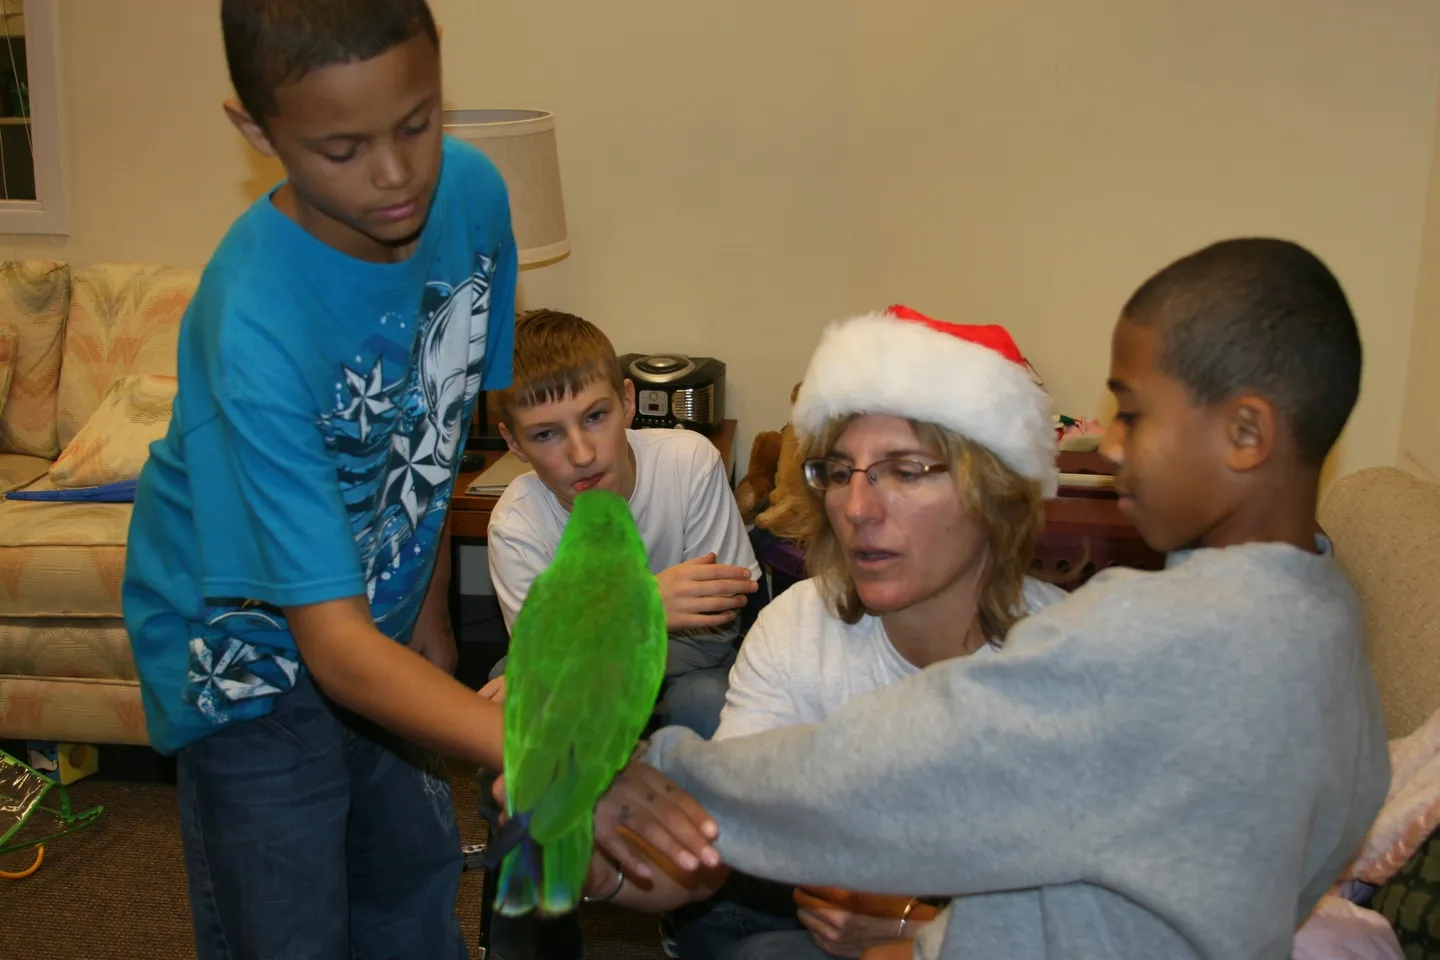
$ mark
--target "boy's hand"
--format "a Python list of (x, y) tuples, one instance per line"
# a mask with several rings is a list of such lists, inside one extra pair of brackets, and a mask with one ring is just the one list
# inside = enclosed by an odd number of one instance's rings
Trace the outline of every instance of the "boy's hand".
[(478, 695), (503, 705), (506, 692), (505, 677), (503, 674), (487, 682), (478, 692)]
[(657, 574), (669, 631), (723, 626), (734, 620), (739, 609), (745, 606), (748, 594), (758, 590), (758, 584), (745, 567), (717, 564), (714, 552), (685, 561)]
[[(703, 864), (712, 867), (720, 866), (720, 855), (707, 841), (718, 836), (718, 828), (696, 801), (657, 770), (639, 761), (632, 761), (616, 778), (596, 807), (594, 832), (596, 845), (630, 877), (647, 880), (653, 877), (653, 871), (645, 856), (635, 850), (622, 834), (627, 833), (686, 872), (693, 872)], [(504, 775), (496, 779), (492, 792), (495, 801), (502, 811), (506, 806)]]
[(645, 856), (636, 850), (624, 835), (636, 837), (685, 872), (693, 872), (703, 866), (716, 867), (721, 863), (719, 854), (709, 842), (718, 836), (718, 827), (693, 798), (653, 767), (634, 759), (617, 777), (597, 805), (595, 816), (595, 842), (630, 875), (642, 879), (649, 879), (653, 874)]
[(452, 676), (458, 663), (458, 654), (455, 637), (447, 613), (431, 618), (422, 618), (416, 625), (409, 648), (419, 653), (437, 667)]
[[(697, 870), (702, 863), (713, 868), (720, 864), (719, 853), (707, 842), (718, 835), (718, 827), (691, 797), (658, 771), (638, 761), (632, 761), (616, 778), (611, 787), (598, 803), (595, 815), (595, 840), (597, 845), (632, 878), (651, 879), (653, 872), (647, 860), (621, 834), (629, 833), (688, 873)], [(505, 808), (504, 779), (496, 779), (493, 796), (501, 808)]]

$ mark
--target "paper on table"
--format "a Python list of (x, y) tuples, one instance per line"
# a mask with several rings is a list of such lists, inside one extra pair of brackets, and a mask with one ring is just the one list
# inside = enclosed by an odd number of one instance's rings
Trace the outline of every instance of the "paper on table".
[(512, 452), (507, 453), (479, 475), (467, 488), (467, 494), (481, 496), (499, 496), (515, 478), (530, 471), (530, 467), (524, 463)]
[(1101, 489), (1114, 487), (1114, 477), (1109, 475), (1069, 473), (1061, 473), (1059, 477), (1059, 487), (1084, 487)]

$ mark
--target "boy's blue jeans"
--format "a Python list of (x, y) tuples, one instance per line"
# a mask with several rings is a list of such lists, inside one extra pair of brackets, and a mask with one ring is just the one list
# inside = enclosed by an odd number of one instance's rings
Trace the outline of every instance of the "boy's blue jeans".
[(462, 866), (460, 841), (447, 778), (437, 759), (325, 701), (306, 673), (292, 691), (277, 697), (270, 715), (220, 730), (178, 752), (177, 782), (194, 930), (199, 960), (266, 960), (270, 958), (458, 960), (468, 955), (455, 909)]

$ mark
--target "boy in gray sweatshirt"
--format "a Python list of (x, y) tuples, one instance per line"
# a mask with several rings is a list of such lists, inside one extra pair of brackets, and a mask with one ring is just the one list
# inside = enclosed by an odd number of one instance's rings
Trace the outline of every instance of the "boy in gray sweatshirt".
[[(1150, 545), (1171, 555), (1165, 571), (1106, 570), (1067, 599), (1018, 623), (1000, 656), (943, 661), (905, 680), (853, 699), (823, 722), (714, 743), (673, 727), (657, 733), (646, 759), (696, 798), (719, 826), (718, 850), (734, 869), (785, 882), (954, 898), (948, 910), (916, 938), (866, 955), (1025, 960), (1032, 958), (1286, 958), (1295, 929), (1353, 854), (1386, 796), (1389, 776), (1385, 726), (1361, 640), (1360, 604), (1315, 525), (1319, 472), (1359, 393), (1361, 346), (1348, 302), (1337, 280), (1315, 256), (1291, 242), (1246, 238), (1212, 245), (1163, 269), (1131, 296), (1114, 330), (1109, 385), (1119, 408), (1101, 449), (1115, 463), (1120, 505)], [(659, 792), (635, 769), (618, 779), (612, 809), (629, 822)]]

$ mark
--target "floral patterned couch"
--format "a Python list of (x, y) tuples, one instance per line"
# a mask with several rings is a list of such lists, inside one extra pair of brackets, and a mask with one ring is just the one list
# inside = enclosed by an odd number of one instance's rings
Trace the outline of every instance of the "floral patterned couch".
[[(145, 745), (148, 741), (135, 670), (121, 616), (121, 585), (131, 507), (127, 504), (59, 503), (0, 500), (0, 738)], [(13, 328), (11, 384), (0, 411), (0, 493), (23, 488), (53, 488), (49, 470), (119, 378), (140, 374), (174, 375), (179, 321), (197, 283), (200, 271), (152, 265), (102, 264), (80, 269), (55, 261), (0, 262), (0, 324)]]

